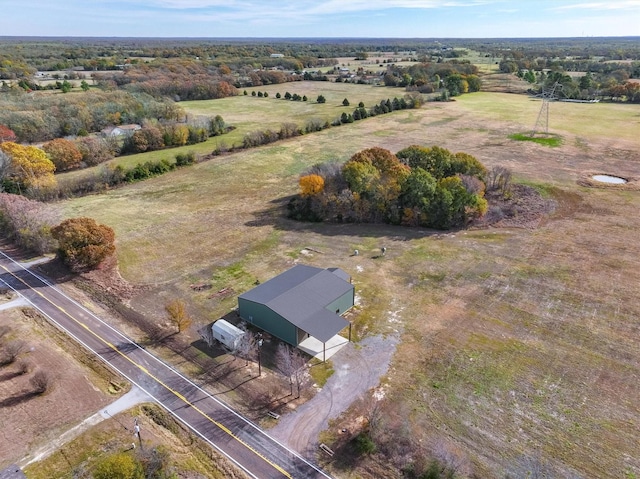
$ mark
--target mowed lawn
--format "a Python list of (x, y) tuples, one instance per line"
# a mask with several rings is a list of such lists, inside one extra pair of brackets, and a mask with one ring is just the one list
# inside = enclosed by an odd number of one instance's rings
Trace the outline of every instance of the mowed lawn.
[[(640, 473), (638, 430), (640, 422), (640, 303), (639, 191), (585, 188), (576, 183), (590, 171), (638, 177), (640, 141), (636, 136), (640, 107), (627, 105), (551, 103), (550, 130), (563, 138), (559, 148), (509, 140), (509, 134), (528, 131), (534, 125), (541, 103), (524, 96), (482, 93), (458, 97), (455, 102), (426, 104), (422, 109), (397, 112), (258, 148), (224, 156), (104, 194), (58, 203), (65, 216), (88, 215), (115, 228), (122, 276), (133, 282), (151, 284), (151, 292), (132, 301), (134, 306), (161, 317), (165, 299), (180, 294), (198, 315), (211, 320), (233, 308), (234, 298), (222, 301), (189, 289), (190, 283), (211, 282), (217, 290), (230, 286), (237, 294), (299, 262), (325, 267), (340, 266), (352, 275), (361, 303), (354, 318), (356, 338), (379, 333), (402, 335), (402, 340), (383, 386), (386, 427), (398, 431), (394, 439), (446, 443), (483, 477), (525, 477), (532, 458), (555, 471), (556, 477), (618, 477)], [(298, 175), (315, 162), (343, 161), (364, 147), (379, 146), (395, 151), (412, 144), (436, 145), (473, 154), (489, 166), (504, 165), (556, 202), (556, 210), (535, 229), (498, 228), (446, 232), (371, 225), (325, 225), (297, 223), (283, 218), (283, 203), (297, 191)], [(251, 104), (280, 104), (270, 98), (233, 98)], [(329, 437), (350, 423), (345, 419), (328, 432)], [(339, 89), (331, 104), (345, 96), (364, 103)], [(385, 258), (377, 258), (381, 245), (388, 249)], [(268, 122), (269, 111), (255, 111)], [(270, 88), (285, 94), (282, 85)], [(290, 93), (299, 85), (287, 84)]]

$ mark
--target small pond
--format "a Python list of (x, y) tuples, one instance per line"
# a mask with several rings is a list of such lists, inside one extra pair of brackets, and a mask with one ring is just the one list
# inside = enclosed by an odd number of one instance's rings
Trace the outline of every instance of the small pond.
[(596, 181), (601, 182), (612, 184), (622, 184), (627, 183), (627, 180), (623, 178), (614, 176), (606, 175), (595, 175), (591, 178)]

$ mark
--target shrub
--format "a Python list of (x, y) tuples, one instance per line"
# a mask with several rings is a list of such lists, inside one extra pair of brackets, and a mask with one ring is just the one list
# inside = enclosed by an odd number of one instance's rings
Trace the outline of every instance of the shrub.
[(10, 364), (14, 362), (20, 354), (26, 350), (26, 343), (21, 340), (13, 340), (4, 345), (3, 350), (3, 358), (0, 364)]
[(317, 103), (322, 103), (320, 104), (326, 103), (326, 99), (323, 95), (319, 95), (317, 98)]
[(345, 98), (342, 103), (344, 107), (345, 106), (349, 106), (350, 104), (350, 103), (347, 98)]
[(196, 155), (195, 157), (195, 152), (191, 151), (190, 152), (184, 153), (179, 153), (175, 155), (176, 162), (176, 166), (180, 167), (181, 166), (186, 166), (195, 163)]
[(52, 385), (53, 381), (52, 377), (47, 371), (41, 370), (37, 370), (34, 374), (30, 379), (30, 384), (34, 387), (34, 391), (38, 394), (43, 394), (49, 390)]
[(354, 439), (356, 448), (359, 454), (370, 454), (374, 453), (376, 449), (376, 445), (370, 437), (368, 433), (362, 432)]

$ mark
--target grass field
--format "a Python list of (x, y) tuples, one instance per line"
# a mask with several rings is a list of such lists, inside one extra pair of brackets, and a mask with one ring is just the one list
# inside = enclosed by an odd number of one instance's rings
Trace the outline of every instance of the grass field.
[[(132, 300), (132, 306), (150, 315), (162, 315), (161, 299), (178, 294), (188, 300), (194, 314), (203, 318), (217, 318), (233, 307), (233, 298), (221, 301), (191, 290), (188, 285), (206, 280), (239, 293), (300, 261), (323, 267), (338, 266), (352, 274), (361, 303), (354, 327), (357, 336), (398, 331), (404, 336), (385, 381), (387, 423), (397, 443), (409, 438), (425, 450), (440, 440), (450, 444), (480, 477), (524, 477), (531, 458), (554, 471), (555, 477), (632, 477), (640, 474), (638, 431), (640, 420), (639, 295), (640, 291), (639, 193), (611, 188), (584, 188), (575, 183), (587, 170), (638, 177), (640, 140), (637, 135), (640, 110), (637, 105), (552, 103), (549, 129), (564, 141), (556, 148), (508, 139), (510, 135), (530, 131), (542, 103), (517, 95), (481, 93), (463, 96), (450, 103), (429, 103), (419, 110), (397, 112), (259, 148), (229, 155), (103, 194), (58, 203), (65, 216), (89, 215), (115, 228), (121, 273), (132, 282), (149, 284), (149, 289)], [(489, 166), (502, 165), (511, 168), (516, 178), (537, 186), (557, 203), (555, 212), (536, 229), (499, 229), (441, 232), (385, 226), (300, 224), (282, 218), (282, 203), (297, 190), (297, 176), (313, 163), (344, 160), (364, 147), (379, 146), (395, 151), (412, 144), (435, 145), (472, 154)], [(220, 114), (233, 125), (235, 108), (241, 108), (234, 121), (244, 129), (278, 124), (297, 107), (316, 113), (316, 105), (294, 104), (273, 98), (275, 91), (327, 96), (326, 115), (341, 111), (340, 100), (346, 96), (353, 103), (395, 96), (400, 90), (336, 84), (331, 94), (322, 82), (260, 87), (270, 98), (245, 97), (185, 105), (194, 114)], [(374, 477), (369, 469), (338, 472), (343, 477)], [(376, 259), (381, 245), (387, 246), (387, 256)], [(350, 256), (357, 247), (361, 256)]]

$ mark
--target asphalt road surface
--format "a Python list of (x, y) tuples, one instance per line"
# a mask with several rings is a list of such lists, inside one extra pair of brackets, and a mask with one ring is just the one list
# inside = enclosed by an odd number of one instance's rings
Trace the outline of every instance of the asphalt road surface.
[(143, 390), (158, 403), (208, 443), (227, 457), (251, 477), (260, 479), (281, 478), (331, 478), (328, 474), (268, 435), (254, 424), (202, 389), (170, 366), (166, 364), (66, 295), (47, 280), (25, 268), (0, 250), (0, 284), (4, 284), (21, 295), (36, 309), (88, 350), (106, 362), (114, 369)]

